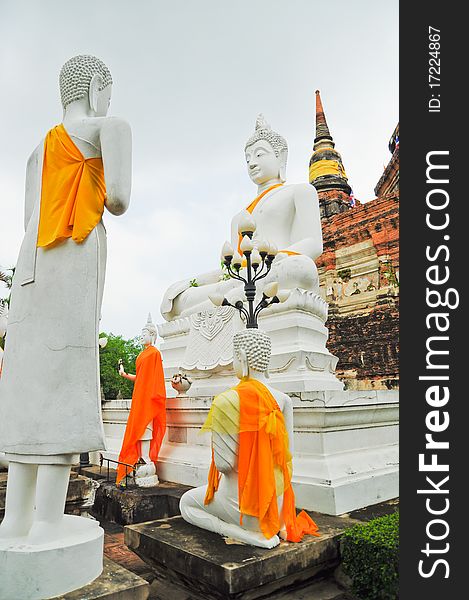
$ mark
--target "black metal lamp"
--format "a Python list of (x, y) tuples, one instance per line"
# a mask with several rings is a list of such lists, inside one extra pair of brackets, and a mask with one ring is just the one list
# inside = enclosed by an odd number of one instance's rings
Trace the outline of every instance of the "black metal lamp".
[(222, 259), (230, 277), (244, 283), (244, 290), (247, 302), (248, 308), (244, 308), (244, 303), (241, 299), (232, 304), (220, 294), (212, 294), (209, 299), (217, 306), (233, 306), (244, 316), (247, 328), (258, 328), (257, 318), (260, 312), (267, 307), (277, 303), (286, 301), (291, 292), (284, 290), (278, 290), (278, 285), (275, 281), (265, 286), (262, 298), (255, 307), (256, 287), (257, 282), (266, 277), (271, 270), (272, 263), (278, 252), (277, 246), (262, 241), (255, 245), (252, 238), (256, 228), (255, 221), (246, 210), (239, 222), (238, 230), (242, 240), (239, 246), (246, 262), (246, 277), (240, 275), (243, 262), (243, 258), (239, 253), (234, 251), (232, 245), (225, 241), (222, 251)]

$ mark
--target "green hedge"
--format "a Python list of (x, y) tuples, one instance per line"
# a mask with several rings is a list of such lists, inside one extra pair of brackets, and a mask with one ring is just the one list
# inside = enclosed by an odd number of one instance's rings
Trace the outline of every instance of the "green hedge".
[(399, 540), (399, 512), (374, 519), (367, 523), (355, 525), (344, 533), (341, 543), (343, 567), (344, 571), (353, 581), (352, 591), (362, 600), (394, 600), (398, 598), (399, 581), (398, 576)]

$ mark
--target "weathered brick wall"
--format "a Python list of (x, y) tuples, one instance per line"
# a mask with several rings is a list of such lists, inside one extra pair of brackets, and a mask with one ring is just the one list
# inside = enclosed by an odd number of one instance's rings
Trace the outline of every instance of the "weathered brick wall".
[(367, 314), (346, 316), (331, 314), (328, 320), (329, 336), (328, 347), (329, 351), (340, 359), (337, 368), (338, 376), (345, 382), (348, 387), (372, 387), (375, 383), (379, 388), (398, 388), (399, 370), (398, 356), (399, 350), (399, 304), (397, 299), (393, 299), (392, 304), (379, 306)]
[(337, 249), (367, 240), (371, 238), (376, 249), (378, 256), (385, 254), (389, 256), (396, 268), (399, 264), (399, 196), (391, 196), (384, 198), (378, 198), (334, 216), (323, 222), (323, 239), (324, 251), (317, 261), (318, 268), (327, 270), (335, 268), (334, 254)]

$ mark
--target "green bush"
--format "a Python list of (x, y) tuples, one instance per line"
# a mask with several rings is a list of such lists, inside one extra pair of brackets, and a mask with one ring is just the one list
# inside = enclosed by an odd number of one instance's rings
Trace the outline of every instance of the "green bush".
[(367, 523), (354, 526), (345, 532), (342, 538), (342, 558), (344, 571), (353, 581), (352, 591), (362, 600), (394, 600), (398, 598), (399, 519), (399, 512), (374, 519)]

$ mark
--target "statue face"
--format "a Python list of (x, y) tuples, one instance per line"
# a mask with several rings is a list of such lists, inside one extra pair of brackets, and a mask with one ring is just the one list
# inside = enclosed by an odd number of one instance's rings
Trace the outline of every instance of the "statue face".
[(280, 177), (281, 163), (280, 157), (277, 157), (274, 150), (269, 142), (265, 140), (259, 140), (246, 148), (245, 153), (249, 176), (256, 185), (261, 185), (273, 179), (277, 179)]
[(146, 345), (150, 345), (152, 342), (152, 337), (150, 333), (147, 329), (142, 329), (142, 331), (140, 339), (142, 344)]

